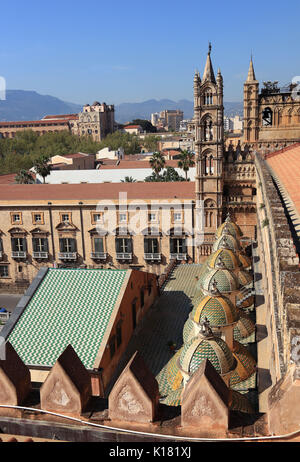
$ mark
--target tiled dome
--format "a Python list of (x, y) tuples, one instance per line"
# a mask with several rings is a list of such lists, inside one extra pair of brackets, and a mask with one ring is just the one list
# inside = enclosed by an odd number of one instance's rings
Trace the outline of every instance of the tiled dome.
[(214, 286), (220, 293), (227, 293), (232, 292), (239, 289), (240, 285), (238, 280), (234, 273), (226, 269), (208, 269), (207, 270), (199, 281), (199, 286), (203, 289), (208, 292), (212, 292), (214, 290)]
[(239, 226), (231, 220), (229, 216), (228, 215), (225, 221), (225, 222), (220, 225), (215, 234), (215, 235), (217, 239), (221, 236), (225, 234), (227, 234), (231, 235), (237, 239), (241, 239), (240, 238), (243, 234)]
[(209, 322), (210, 328), (225, 326), (236, 323), (239, 318), (239, 312), (233, 304), (227, 297), (223, 296), (218, 296), (208, 295), (206, 296), (203, 294), (202, 298), (198, 304), (199, 305), (195, 305), (190, 315), (191, 319), (195, 322), (199, 324), (206, 317)]
[(185, 344), (182, 350), (179, 361), (181, 369), (188, 374), (192, 374), (196, 372), (202, 362), (206, 359), (208, 359), (220, 375), (224, 375), (234, 370), (236, 366), (236, 362), (227, 344), (220, 338), (212, 336), (206, 337), (199, 335)]
[(229, 249), (233, 251), (239, 251), (240, 249), (240, 245), (237, 239), (233, 236), (229, 234), (223, 234), (215, 241), (213, 245), (212, 250), (214, 252), (219, 249)]
[(248, 339), (254, 334), (255, 330), (255, 325), (254, 323), (248, 315), (241, 311), (240, 314), (240, 318), (234, 328), (234, 340), (239, 341), (243, 340), (244, 342)]
[(206, 261), (207, 266), (211, 268), (216, 268), (234, 270), (240, 267), (241, 267), (241, 263), (237, 256), (232, 250), (228, 249), (218, 249), (211, 254)]
[(183, 342), (186, 343), (196, 336), (197, 334), (195, 325), (191, 318), (188, 318), (184, 325), (183, 330), (183, 334), (182, 332), (183, 338)]
[[(240, 309), (244, 309), (248, 308), (254, 304), (254, 300), (255, 300), (253, 295), (247, 296), (248, 297), (244, 299), (244, 295), (241, 293), (240, 292), (237, 296), (237, 304)], [(242, 303), (238, 303), (238, 302), (243, 299)]]
[(237, 362), (237, 365), (230, 379), (230, 387), (234, 386), (234, 385), (247, 379), (255, 372), (256, 368), (256, 363), (250, 352), (240, 342), (234, 341), (233, 351), (232, 353), (235, 358)]

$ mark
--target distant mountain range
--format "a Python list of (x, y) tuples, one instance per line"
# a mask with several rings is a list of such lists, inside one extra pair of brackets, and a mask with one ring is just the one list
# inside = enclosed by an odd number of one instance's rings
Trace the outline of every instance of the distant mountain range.
[[(7, 121), (38, 120), (42, 118), (46, 115), (77, 113), (82, 110), (82, 105), (66, 102), (52, 96), (46, 95), (42, 95), (34, 91), (14, 90), (7, 90), (6, 95), (6, 100), (0, 100), (0, 121)], [(146, 101), (138, 103), (123, 103), (115, 106), (115, 118), (118, 123), (126, 123), (138, 118), (151, 120), (151, 113), (163, 111), (165, 109), (179, 109), (183, 111), (185, 120), (193, 118), (193, 102), (184, 99), (177, 102), (167, 99), (156, 100), (151, 99)], [(225, 115), (232, 116), (238, 114), (242, 116), (243, 112), (243, 102), (224, 102), (224, 109)], [(107, 100), (107, 103), (113, 104), (113, 102)]]

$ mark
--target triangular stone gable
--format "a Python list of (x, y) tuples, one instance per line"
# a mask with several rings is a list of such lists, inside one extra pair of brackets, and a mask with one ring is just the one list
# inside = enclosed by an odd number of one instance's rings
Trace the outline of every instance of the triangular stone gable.
[(21, 359), (11, 344), (7, 342), (1, 351), (0, 366), (0, 404), (21, 405), (31, 390), (31, 385), (30, 372), (28, 368)]
[(159, 396), (158, 384), (154, 376), (147, 367), (143, 359), (137, 351), (131, 359), (119, 377), (112, 390), (109, 396), (109, 416), (111, 420), (118, 420), (148, 423), (154, 421), (156, 416)]
[(83, 365), (81, 361), (73, 348), (70, 344), (64, 351), (55, 363), (40, 390), (41, 408), (46, 410), (66, 413), (80, 415), (85, 408), (91, 396), (91, 379), (90, 375)]
[(191, 377), (186, 386), (182, 395), (181, 418), (181, 423), (183, 427), (191, 426), (196, 427), (202, 430), (214, 433), (223, 432), (228, 429), (229, 403), (229, 390), (225, 383), (212, 365), (208, 359), (202, 362), (196, 373)]
[(60, 222), (56, 227), (57, 230), (60, 231), (78, 231), (78, 228), (73, 224), (69, 222)]

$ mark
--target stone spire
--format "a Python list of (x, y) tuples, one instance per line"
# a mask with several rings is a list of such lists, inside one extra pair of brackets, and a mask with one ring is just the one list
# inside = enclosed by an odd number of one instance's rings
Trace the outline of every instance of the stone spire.
[(252, 57), (252, 53), (251, 56), (250, 63), (249, 67), (247, 80), (248, 82), (255, 81), (256, 81), (256, 79), (254, 69)]
[(216, 83), (215, 77), (214, 73), (213, 68), (210, 57), (211, 51), (211, 43), (209, 43), (209, 48), (206, 63), (202, 80), (203, 82), (205, 81), (209, 81), (213, 83)]

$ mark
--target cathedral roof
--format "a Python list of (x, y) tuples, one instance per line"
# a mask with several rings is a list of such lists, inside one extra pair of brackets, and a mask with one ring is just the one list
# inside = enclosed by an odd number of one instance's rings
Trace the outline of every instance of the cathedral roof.
[(241, 343), (245, 343), (245, 340), (252, 338), (252, 334), (256, 333), (255, 332), (255, 325), (254, 323), (249, 316), (243, 312), (240, 312), (240, 317), (237, 323), (234, 328), (234, 339), (237, 341), (244, 341)]
[(238, 321), (239, 317), (239, 312), (232, 302), (227, 297), (223, 296), (219, 296), (203, 295), (202, 299), (193, 309), (190, 316), (193, 321), (199, 324), (206, 317), (209, 322), (211, 328), (224, 326), (232, 324)]
[(229, 234), (222, 234), (214, 243), (212, 249), (213, 252), (219, 249), (223, 249), (223, 248), (232, 250), (233, 251), (237, 251), (240, 249), (240, 245), (237, 239), (233, 236)]
[(239, 272), (238, 270), (237, 277), (241, 287), (247, 286), (251, 284), (253, 284), (253, 278), (251, 274), (247, 271), (243, 270), (240, 270)]
[(250, 352), (243, 345), (236, 341), (234, 341), (233, 355), (237, 362), (236, 367), (230, 379), (230, 387), (234, 386), (234, 385), (247, 379), (255, 372), (256, 368), (256, 363)]
[(227, 269), (211, 269), (208, 267), (206, 272), (203, 275), (201, 279), (199, 284), (201, 288), (208, 292), (212, 292), (216, 289), (218, 291), (222, 294), (232, 292), (239, 289), (240, 285), (238, 280), (234, 273)]
[(206, 337), (199, 335), (185, 344), (180, 355), (179, 364), (182, 370), (188, 374), (192, 374), (197, 371), (202, 361), (208, 359), (219, 374), (224, 375), (234, 370), (236, 366), (236, 362), (227, 344), (220, 338), (212, 336), (210, 337)]
[(241, 263), (236, 255), (232, 250), (228, 249), (218, 249), (211, 254), (206, 261), (206, 264), (211, 268), (216, 268), (234, 270), (240, 267)]
[(240, 238), (243, 234), (240, 228), (237, 224), (233, 222), (229, 216), (228, 215), (225, 221), (225, 222), (220, 225), (215, 234), (215, 235), (217, 239), (223, 235), (227, 235), (227, 234), (231, 235), (237, 239), (241, 239)]

